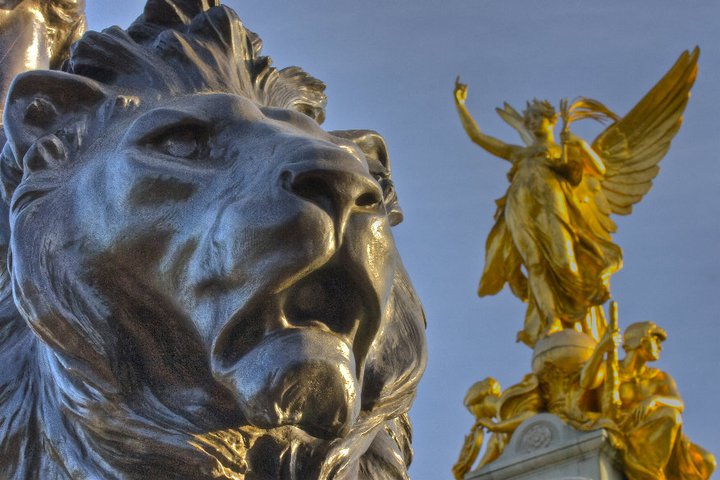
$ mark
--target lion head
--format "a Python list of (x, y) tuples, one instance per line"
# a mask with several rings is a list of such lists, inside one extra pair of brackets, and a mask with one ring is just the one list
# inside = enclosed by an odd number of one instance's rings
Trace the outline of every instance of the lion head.
[(401, 221), (383, 138), (371, 131), (326, 132), (320, 128), (324, 113), (324, 85), (295, 67), (276, 71), (260, 53), (260, 38), (244, 28), (233, 11), (212, 1), (150, 0), (140, 18), (126, 31), (117, 28), (88, 33), (75, 45), (63, 72), (39, 71), (22, 74), (14, 81), (5, 110), (6, 145), (0, 160), (0, 173), (10, 224), (7, 270), (0, 280), (0, 355), (7, 366), (0, 375), (0, 471), (4, 478), (405, 478), (411, 454), (407, 413), (425, 363), (423, 312), (399, 259), (389, 227)]

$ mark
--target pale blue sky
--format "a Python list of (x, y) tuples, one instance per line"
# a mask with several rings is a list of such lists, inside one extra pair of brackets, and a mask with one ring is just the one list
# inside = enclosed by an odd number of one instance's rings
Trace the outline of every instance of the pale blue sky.
[[(491, 374), (508, 387), (529, 371), (530, 349), (514, 343), (515, 333), (521, 326), (525, 307), (507, 292), (479, 300), (474, 294), (482, 267), (485, 238), (492, 225), (494, 202), (507, 188), (507, 164), (474, 147), (462, 131), (452, 103), (452, 85), (457, 73), (470, 85), (469, 108), (486, 132), (515, 143), (518, 136), (495, 115), (494, 108), (507, 101), (519, 108), (535, 96), (556, 102), (562, 97), (591, 96), (623, 115), (665, 72), (683, 50), (701, 45), (700, 72), (683, 124), (654, 187), (630, 217), (617, 219), (620, 228), (615, 238), (625, 252), (625, 268), (613, 278), (612, 291), (620, 305), (621, 325), (651, 318), (670, 333), (658, 365), (675, 376), (686, 402), (685, 431), (691, 438), (720, 456), (720, 197), (720, 2), (713, 0), (582, 1), (578, 0), (368, 1), (363, 2), (227, 0), (249, 28), (260, 34), (277, 66), (299, 65), (328, 84), (327, 129), (371, 128), (383, 133), (389, 146), (396, 184), (407, 220), (394, 231), (403, 258), (426, 309), (428, 319), (429, 365), (413, 409), (415, 460), (410, 472), (414, 480), (451, 479), (450, 469), (473, 419), (461, 404), (468, 385)], [(95, 30), (114, 24), (126, 27), (142, 10), (144, 0), (88, 0), (89, 25)]]

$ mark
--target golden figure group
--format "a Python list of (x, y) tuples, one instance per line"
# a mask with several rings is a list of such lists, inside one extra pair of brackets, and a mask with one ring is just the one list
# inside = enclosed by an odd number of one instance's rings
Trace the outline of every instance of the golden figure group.
[[(463, 126), (472, 141), (491, 154), (511, 162), (508, 192), (497, 202), (496, 220), (486, 242), (486, 260), (478, 292), (480, 296), (497, 294), (507, 283), (514, 295), (527, 303), (524, 325), (516, 338), (533, 348), (533, 372), (501, 394), (499, 383), (490, 377), (470, 387), (464, 403), (476, 419), (452, 471), (458, 480), (465, 478), (481, 452), (485, 433), (491, 434), (478, 468), (498, 458), (519, 424), (540, 412), (551, 412), (579, 431), (605, 428), (624, 461), (624, 470), (629, 480), (707, 480), (716, 466), (714, 455), (689, 441), (682, 431), (683, 402), (670, 375), (646, 364), (658, 360), (665, 331), (650, 321), (628, 325), (621, 341), (617, 320), (617, 305), (611, 301), (609, 326), (602, 306), (610, 299), (610, 277), (622, 267), (622, 251), (610, 238), (616, 229), (610, 214), (627, 215), (650, 189), (659, 165), (679, 127), (697, 72), (698, 49), (682, 54), (676, 63), (628, 114), (621, 118), (598, 101), (581, 97), (571, 102), (562, 99), (558, 113), (548, 101), (532, 100), (521, 115), (507, 103), (496, 112), (521, 136), (525, 146), (508, 144), (481, 132), (465, 105), (469, 89), (457, 79), (454, 92), (455, 103)], [(590, 145), (570, 131), (570, 124), (585, 118), (609, 124)], [(555, 138), (555, 126), (563, 121), (558, 143)], [(626, 357), (617, 358), (621, 343)]]
[[(631, 480), (708, 480), (717, 465), (712, 454), (689, 440), (682, 432), (682, 413), (684, 405), (673, 379), (667, 372), (646, 365), (659, 359), (661, 344), (667, 336), (664, 330), (651, 321), (632, 323), (626, 329), (621, 342), (626, 356), (615, 364), (607, 359), (621, 344), (617, 330), (609, 329), (597, 344), (590, 358), (579, 373), (578, 389), (575, 395), (555, 390), (563, 397), (561, 402), (550, 393), (541, 391), (542, 376), (529, 374), (518, 384), (511, 387), (501, 394), (499, 383), (490, 377), (473, 385), (466, 396), (465, 404), (476, 420), (469, 435), (465, 439), (459, 458), (453, 468), (455, 479), (462, 480), (474, 465), (482, 448), (485, 432), (491, 435), (477, 469), (498, 458), (509, 441), (514, 431), (522, 422), (543, 411), (557, 414), (571, 425), (582, 430), (605, 428), (611, 433), (615, 446), (621, 451), (626, 475)], [(612, 374), (618, 379), (616, 386), (620, 402), (614, 412), (602, 399), (613, 386), (606, 381)], [(569, 397), (574, 404), (564, 403)]]

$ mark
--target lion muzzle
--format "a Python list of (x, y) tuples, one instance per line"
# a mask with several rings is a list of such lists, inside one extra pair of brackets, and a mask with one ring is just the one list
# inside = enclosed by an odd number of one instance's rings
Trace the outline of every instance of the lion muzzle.
[(335, 438), (344, 436), (357, 418), (360, 408), (358, 394), (360, 387), (356, 375), (355, 359), (351, 347), (338, 335), (332, 332), (309, 328), (293, 328), (275, 332), (264, 339), (229, 368), (215, 374), (233, 392), (247, 421), (254, 426), (261, 428), (270, 428), (289, 425), (298, 427), (319, 438)]

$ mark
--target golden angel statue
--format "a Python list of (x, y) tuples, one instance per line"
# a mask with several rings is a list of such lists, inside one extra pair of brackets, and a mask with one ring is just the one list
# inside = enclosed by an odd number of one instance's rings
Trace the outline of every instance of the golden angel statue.
[[(649, 190), (659, 170), (658, 163), (663, 158), (680, 126), (691, 88), (696, 77), (699, 52), (697, 48), (692, 52), (684, 52), (668, 72), (626, 116), (620, 118), (598, 101), (581, 97), (571, 103), (564, 99), (559, 106), (563, 124), (559, 143), (555, 141), (554, 130), (559, 116), (549, 101), (530, 101), (522, 115), (506, 103), (497, 113), (519, 133), (525, 145), (511, 145), (481, 132), (465, 105), (468, 88), (457, 79), (454, 92), (456, 106), (464, 128), (471, 140), (490, 153), (512, 163), (508, 176), (510, 185), (504, 197), (497, 201), (495, 224), (486, 242), (486, 261), (478, 292), (480, 296), (497, 294), (507, 282), (515, 295), (528, 304), (523, 331), (518, 332), (518, 340), (532, 347), (541, 338), (564, 328), (576, 328), (598, 339), (605, 331), (605, 320), (600, 306), (610, 298), (609, 280), (622, 267), (622, 250), (611, 240), (616, 228), (610, 214), (628, 215)], [(592, 119), (610, 124), (590, 145), (568, 129), (572, 122), (581, 119)]]

